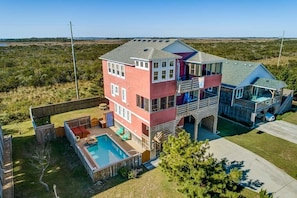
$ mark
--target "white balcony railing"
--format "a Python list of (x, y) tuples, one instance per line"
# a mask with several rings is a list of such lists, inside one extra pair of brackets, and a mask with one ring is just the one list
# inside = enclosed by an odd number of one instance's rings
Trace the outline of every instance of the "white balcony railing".
[(197, 101), (192, 102), (180, 105), (177, 105), (176, 110), (177, 108), (177, 115), (189, 115), (194, 111), (201, 110), (207, 107), (215, 105), (218, 105), (218, 96), (214, 96), (214, 97), (207, 98), (205, 99), (201, 99), (199, 102)]
[(192, 78), (191, 80), (177, 81), (177, 92), (179, 93), (183, 93), (195, 90), (198, 90), (199, 88), (199, 82), (198, 78)]

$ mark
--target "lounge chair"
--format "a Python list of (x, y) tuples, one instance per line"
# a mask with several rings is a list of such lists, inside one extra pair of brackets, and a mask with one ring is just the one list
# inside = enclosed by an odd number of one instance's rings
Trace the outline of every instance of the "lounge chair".
[(119, 136), (124, 134), (124, 127), (120, 127), (116, 132), (116, 136), (117, 134)]
[(125, 134), (121, 136), (122, 140), (125, 140), (123, 141), (130, 139), (130, 132), (126, 132)]
[(93, 144), (97, 144), (98, 141), (96, 137), (92, 136), (87, 136), (86, 139), (87, 144), (92, 145)]

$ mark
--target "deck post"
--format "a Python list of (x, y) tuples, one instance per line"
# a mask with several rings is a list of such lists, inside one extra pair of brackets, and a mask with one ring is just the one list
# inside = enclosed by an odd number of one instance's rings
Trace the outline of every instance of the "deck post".
[(195, 118), (194, 131), (194, 140), (196, 140), (197, 142), (198, 136), (198, 129), (199, 127), (198, 126), (199, 122), (198, 124), (198, 120), (199, 119)]

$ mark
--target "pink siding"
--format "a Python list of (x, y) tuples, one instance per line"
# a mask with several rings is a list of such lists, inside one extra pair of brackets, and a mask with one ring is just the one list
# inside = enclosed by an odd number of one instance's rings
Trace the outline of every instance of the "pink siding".
[(175, 120), (176, 114), (176, 110), (175, 108), (171, 108), (169, 109), (168, 109), (151, 114), (150, 125), (153, 126), (167, 122), (174, 120)]
[[(146, 123), (148, 126), (148, 124), (137, 117), (133, 114), (131, 114), (131, 123), (130, 123), (115, 113), (114, 114), (114, 119), (122, 125), (128, 129), (133, 133), (140, 137), (141, 137), (142, 133), (142, 123)], [(110, 102), (110, 110), (115, 112), (114, 109), (114, 103)]]
[(167, 96), (174, 95), (176, 91), (176, 81), (174, 80), (172, 81), (170, 81), (158, 83), (152, 83), (150, 87), (151, 93), (150, 98), (153, 99), (162, 97)]
[(220, 86), (221, 84), (221, 82), (222, 74), (219, 74), (215, 75), (205, 76), (204, 81), (204, 88), (215, 87)]

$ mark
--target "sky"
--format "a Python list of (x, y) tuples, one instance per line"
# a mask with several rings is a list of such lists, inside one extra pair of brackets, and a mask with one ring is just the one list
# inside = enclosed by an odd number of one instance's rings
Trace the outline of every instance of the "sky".
[(284, 31), (287, 38), (297, 38), (297, 0), (148, 0), (144, 1), (140, 0), (34, 0), (1, 0), (0, 7), (0, 38), (65, 37), (70, 37), (70, 20), (72, 24), (73, 33), (74, 37), (107, 37), (111, 38), (118, 37), (126, 37), (130, 38), (137, 37), (282, 37)]

